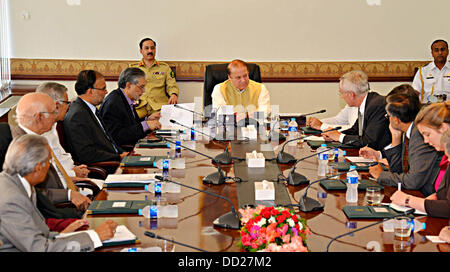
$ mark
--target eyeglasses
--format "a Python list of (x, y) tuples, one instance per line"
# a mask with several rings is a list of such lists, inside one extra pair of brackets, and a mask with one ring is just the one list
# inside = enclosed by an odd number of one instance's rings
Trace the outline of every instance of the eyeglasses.
[(98, 88), (92, 87), (91, 89), (95, 90), (106, 91), (107, 89), (106, 85), (104, 88)]
[(41, 113), (47, 116), (44, 117), (48, 118), (50, 114), (51, 115), (57, 115), (58, 113), (58, 111), (54, 110), (56, 111), (50, 112), (39, 112)]
[(136, 86), (142, 90), (143, 91), (145, 91), (145, 85), (139, 85), (135, 84), (135, 86)]
[(63, 103), (69, 105), (71, 104), (71, 101), (59, 100), (58, 101), (59, 103)]
[(389, 117), (391, 116), (387, 113), (383, 116), (387, 119), (391, 118)]

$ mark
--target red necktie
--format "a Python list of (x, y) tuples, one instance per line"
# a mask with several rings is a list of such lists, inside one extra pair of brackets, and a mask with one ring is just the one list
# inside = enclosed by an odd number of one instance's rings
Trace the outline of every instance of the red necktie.
[(406, 173), (408, 172), (409, 168), (408, 157), (409, 139), (405, 134), (404, 142), (404, 146), (403, 161), (403, 172)]

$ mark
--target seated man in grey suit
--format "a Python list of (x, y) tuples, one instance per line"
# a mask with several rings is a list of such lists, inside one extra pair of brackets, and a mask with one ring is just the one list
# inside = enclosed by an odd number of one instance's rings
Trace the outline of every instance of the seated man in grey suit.
[[(70, 102), (68, 99), (67, 89), (64, 85), (54, 82), (44, 82), (37, 87), (35, 92), (48, 94), (55, 102), (58, 113), (56, 120), (51, 130), (42, 134), (47, 140), (54, 153), (70, 177), (74, 177), (87, 178), (89, 171), (86, 165), (79, 165), (75, 166), (74, 162), (70, 153), (67, 153), (61, 145), (57, 130), (57, 122), (63, 121), (69, 107)], [(17, 126), (16, 109), (16, 105), (8, 112), (8, 123), (11, 128)]]
[[(2, 243), (0, 247), (0, 252), (7, 251), (39, 252), (44, 251), (92, 251), (97, 247), (101, 246), (103, 241), (113, 237), (117, 224), (111, 220), (106, 221), (94, 230), (75, 234), (65, 238), (56, 238), (57, 232), (50, 232), (43, 217), (36, 206), (36, 195), (34, 187), (44, 181), (46, 175), (50, 165), (51, 153), (46, 139), (38, 135), (23, 135), (13, 140), (7, 151), (4, 164), (4, 170), (0, 175), (0, 239)], [(85, 223), (82, 219), (68, 226), (63, 232), (72, 232)]]
[[(18, 102), (16, 111), (17, 115), (18, 126), (12, 129), (13, 138), (26, 134), (34, 134), (41, 135), (51, 130), (57, 115), (55, 103), (51, 97), (43, 93), (29, 93), (22, 97)], [(84, 211), (89, 207), (91, 200), (85, 196), (78, 192), (77, 188), (73, 186), (73, 178), (69, 177), (55, 156), (53, 158), (49, 172), (45, 181), (38, 186), (42, 191), (54, 204), (71, 201), (80, 211)]]
[(374, 166), (370, 168), (370, 174), (382, 185), (397, 186), (400, 181), (402, 188), (410, 190), (419, 190), (425, 195), (429, 195), (435, 192), (434, 187), (434, 183), (440, 170), (439, 165), (443, 154), (438, 152), (431, 146), (425, 143), (422, 135), (416, 126), (414, 120), (421, 107), (420, 99), (416, 91), (408, 83), (395, 87), (387, 96), (386, 101), (387, 102), (386, 109), (390, 124), (389, 128), (392, 136), (392, 143), (386, 147), (380, 152), (367, 147), (360, 149), (360, 155), (366, 157), (371, 158), (380, 159), (383, 153), (386, 157), (389, 163), (390, 171), (384, 171), (380, 165)]

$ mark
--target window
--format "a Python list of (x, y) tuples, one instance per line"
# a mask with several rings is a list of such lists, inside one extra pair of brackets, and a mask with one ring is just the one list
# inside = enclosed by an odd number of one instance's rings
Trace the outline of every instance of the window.
[(11, 81), (10, 61), (10, 57), (9, 24), (9, 13), (8, 0), (0, 0), (0, 61), (0, 101), (2, 100), (11, 93), (10, 87)]

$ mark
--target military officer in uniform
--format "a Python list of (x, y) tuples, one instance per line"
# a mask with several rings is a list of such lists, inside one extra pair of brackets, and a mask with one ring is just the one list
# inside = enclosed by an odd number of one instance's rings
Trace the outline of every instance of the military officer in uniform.
[(423, 67), (420, 67), (415, 76), (412, 84), (413, 88), (419, 91), (420, 97), (422, 103), (437, 102), (439, 98), (445, 100), (450, 97), (450, 64), (447, 59), (449, 53), (448, 44), (445, 40), (435, 40), (431, 46), (431, 51), (434, 61)]
[(162, 105), (171, 104), (177, 104), (178, 102), (179, 89), (175, 79), (175, 75), (168, 64), (163, 62), (158, 61), (155, 59), (156, 51), (156, 44), (151, 38), (144, 38), (139, 44), (141, 53), (143, 57), (140, 62), (130, 64), (129, 67), (137, 67), (144, 71), (146, 75), (145, 93), (140, 98), (139, 103), (136, 107), (136, 111), (141, 119), (161, 110)]

